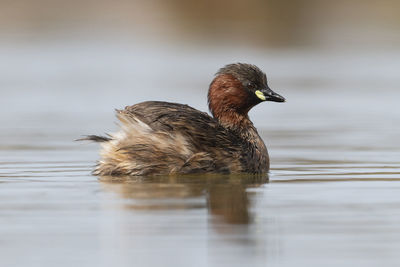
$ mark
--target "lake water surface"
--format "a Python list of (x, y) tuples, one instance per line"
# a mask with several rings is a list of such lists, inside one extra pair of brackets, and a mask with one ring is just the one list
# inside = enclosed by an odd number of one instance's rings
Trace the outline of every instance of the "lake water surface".
[[(400, 259), (400, 145), (399, 70), (400, 52), (306, 52), (280, 51), (270, 52), (207, 50), (178, 51), (171, 48), (131, 47), (120, 45), (43, 44), (32, 46), (3, 46), (0, 50), (2, 61), (1, 70), (0, 127), (0, 266), (398, 266)], [(217, 175), (149, 178), (142, 177), (114, 179), (93, 177), (90, 172), (98, 156), (98, 145), (72, 141), (86, 134), (100, 134), (116, 130), (113, 109), (145, 100), (164, 100), (185, 103), (206, 111), (206, 90), (216, 70), (225, 64), (243, 60), (256, 64), (266, 71), (273, 89), (287, 98), (287, 104), (265, 103), (254, 108), (250, 115), (269, 148), (272, 168), (269, 176)]]

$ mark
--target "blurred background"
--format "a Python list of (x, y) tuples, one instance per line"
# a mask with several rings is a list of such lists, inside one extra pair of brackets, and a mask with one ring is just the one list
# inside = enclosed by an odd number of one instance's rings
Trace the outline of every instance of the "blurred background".
[[(2, 0), (0, 4), (0, 64), (1, 117), (14, 125), (25, 117), (24, 123), (39, 120), (54, 120), (55, 124), (63, 116), (74, 116), (105, 111), (109, 114), (113, 107), (119, 107), (147, 99), (161, 99), (188, 103), (205, 110), (206, 91), (214, 73), (225, 64), (240, 61), (256, 64), (266, 71), (272, 87), (277, 91), (288, 96), (289, 103), (296, 103), (289, 94), (303, 90), (324, 90), (330, 92), (341, 89), (360, 95), (369, 89), (376, 91), (397, 89), (399, 84), (400, 2), (395, 0), (375, 1), (371, 0), (329, 1), (306, 0), (288, 1), (284, 0), (214, 1), (153, 0), (149, 1), (121, 0), (112, 1), (104, 0), (63, 1), (31, 0), (8, 1)], [(376, 108), (366, 105), (365, 112), (374, 112)], [(280, 112), (290, 109), (289, 104), (278, 108)], [(38, 111), (39, 117), (32, 118), (32, 110)]]
[(199, 2), (174, 0), (162, 1), (134, 1), (120, 0), (114, 1), (100, 0), (68, 1), (23, 0), (19, 1), (1, 1), (1, 39), (13, 42), (57, 41), (78, 40), (85, 41), (96, 40), (125, 42), (129, 40), (142, 43), (170, 43), (185, 47), (189, 44), (207, 45), (249, 46), (253, 47), (286, 49), (291, 48), (336, 48), (340, 47), (363, 48), (396, 48), (399, 44), (399, 2), (394, 0), (376, 1), (371, 0), (329, 1), (306, 0), (288, 1), (269, 0), (259, 1), (203, 1)]

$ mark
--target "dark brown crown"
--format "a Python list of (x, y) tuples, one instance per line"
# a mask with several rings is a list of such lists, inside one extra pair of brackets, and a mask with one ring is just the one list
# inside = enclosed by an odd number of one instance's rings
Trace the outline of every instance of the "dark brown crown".
[(229, 64), (220, 69), (216, 74), (217, 76), (223, 74), (229, 74), (233, 76), (241, 82), (244, 88), (251, 90), (255, 90), (258, 88), (263, 88), (267, 86), (267, 78), (265, 73), (260, 70), (257, 66), (251, 64), (243, 63), (236, 63), (234, 64)]

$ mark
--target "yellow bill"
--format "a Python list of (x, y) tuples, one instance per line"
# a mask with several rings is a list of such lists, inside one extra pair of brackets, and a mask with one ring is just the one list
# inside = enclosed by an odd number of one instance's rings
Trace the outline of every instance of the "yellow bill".
[(266, 99), (265, 95), (259, 90), (257, 90), (256, 92), (255, 90), (255, 95), (260, 99), (263, 101), (267, 100)]

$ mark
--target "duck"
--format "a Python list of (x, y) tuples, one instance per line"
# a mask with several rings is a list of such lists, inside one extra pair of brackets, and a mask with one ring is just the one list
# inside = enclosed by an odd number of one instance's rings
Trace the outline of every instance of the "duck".
[(262, 102), (270, 101), (277, 102), (285, 102), (285, 98), (275, 92), (268, 86), (266, 74), (255, 65), (244, 63), (236, 63), (226, 65), (218, 70), (208, 89), (208, 106), (212, 116), (206, 113), (184, 104), (156, 101), (148, 101), (129, 106), (116, 112), (120, 128), (118, 132), (106, 136), (94, 135), (88, 135), (78, 140), (87, 140), (101, 143), (100, 157), (92, 173), (99, 176), (139, 176), (218, 173), (231, 174), (240, 173), (259, 174), (268, 173), (270, 168), (270, 161), (268, 151), (266, 146), (249, 117), (248, 112), (255, 106)]

